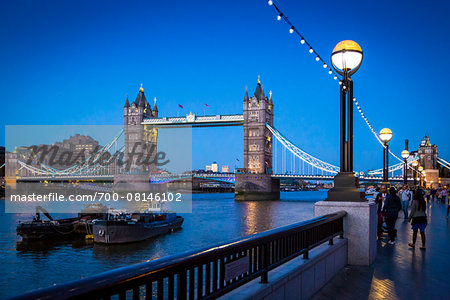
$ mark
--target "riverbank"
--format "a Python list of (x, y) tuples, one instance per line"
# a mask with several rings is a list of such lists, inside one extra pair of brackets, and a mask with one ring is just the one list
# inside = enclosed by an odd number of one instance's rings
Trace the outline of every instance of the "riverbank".
[(4, 200), (0, 200), (0, 250), (2, 254), (0, 261), (3, 267), (0, 276), (0, 298), (8, 297), (41, 287), (77, 279), (120, 267), (166, 256), (222, 242), (308, 219), (313, 218), (313, 203), (326, 198), (326, 191), (316, 192), (291, 192), (281, 193), (282, 201), (254, 202), (234, 202), (234, 194), (193, 194), (193, 214), (181, 214), (185, 219), (182, 229), (173, 233), (138, 243), (122, 245), (108, 246), (94, 244), (90, 241), (80, 240), (61, 242), (19, 243), (15, 231), (18, 221), (31, 219), (33, 214), (4, 214)]

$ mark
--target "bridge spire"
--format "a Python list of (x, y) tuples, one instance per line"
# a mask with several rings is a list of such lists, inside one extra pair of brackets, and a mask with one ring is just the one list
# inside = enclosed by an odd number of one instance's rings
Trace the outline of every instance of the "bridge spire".
[(257, 86), (255, 90), (254, 95), (257, 99), (260, 99), (261, 95), (262, 88), (261, 87), (260, 77), (258, 74), (258, 79)]
[(246, 85), (245, 92), (244, 101), (248, 101), (249, 99), (248, 93), (248, 89)]
[(134, 102), (136, 106), (141, 108), (143, 109), (144, 107), (147, 108), (147, 101), (145, 97), (144, 90), (141, 82), (141, 88), (140, 86), (139, 92), (137, 96), (135, 101)]
[(261, 95), (260, 93), (261, 100), (265, 100), (266, 96), (265, 98), (264, 90), (264, 86), (262, 86), (261, 91)]
[(158, 115), (157, 100), (156, 96), (154, 99), (154, 105), (152, 115), (155, 117), (159, 116)]
[(124, 106), (125, 108), (129, 108), (130, 106), (128, 96), (128, 92), (126, 95), (126, 101)]

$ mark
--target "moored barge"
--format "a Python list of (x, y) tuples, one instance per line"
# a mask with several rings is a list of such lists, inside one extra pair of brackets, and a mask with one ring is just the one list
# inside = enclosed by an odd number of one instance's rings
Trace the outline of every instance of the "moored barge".
[(140, 213), (110, 215), (107, 220), (95, 220), (93, 226), (93, 234), (94, 242), (106, 244), (114, 244), (129, 243), (141, 241), (160, 235), (168, 233), (180, 228), (184, 220), (181, 216), (178, 216), (174, 213), (159, 213), (146, 212)]

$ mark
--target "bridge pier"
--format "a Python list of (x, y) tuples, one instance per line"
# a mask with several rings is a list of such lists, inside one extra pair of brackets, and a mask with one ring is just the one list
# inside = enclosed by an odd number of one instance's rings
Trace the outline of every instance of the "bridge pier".
[(235, 174), (235, 201), (250, 201), (273, 200), (280, 200), (280, 180), (272, 178), (270, 174)]

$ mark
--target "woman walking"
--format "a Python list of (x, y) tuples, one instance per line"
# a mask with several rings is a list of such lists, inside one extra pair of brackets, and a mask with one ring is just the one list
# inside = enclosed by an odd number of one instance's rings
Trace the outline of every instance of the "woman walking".
[(413, 203), (411, 208), (411, 212), (409, 220), (411, 223), (413, 232), (412, 243), (408, 243), (410, 247), (415, 248), (415, 245), (417, 237), (418, 230), (420, 230), (422, 245), (421, 250), (426, 250), (425, 244), (426, 240), (425, 233), (425, 229), (427, 225), (426, 204), (425, 200), (422, 193), (415, 193)]
[(386, 198), (385, 203), (383, 207), (383, 211), (387, 228), (388, 234), (388, 244), (395, 244), (396, 234), (397, 232), (395, 228), (395, 224), (398, 217), (398, 212), (402, 209), (402, 205), (394, 187), (389, 188), (389, 193)]

